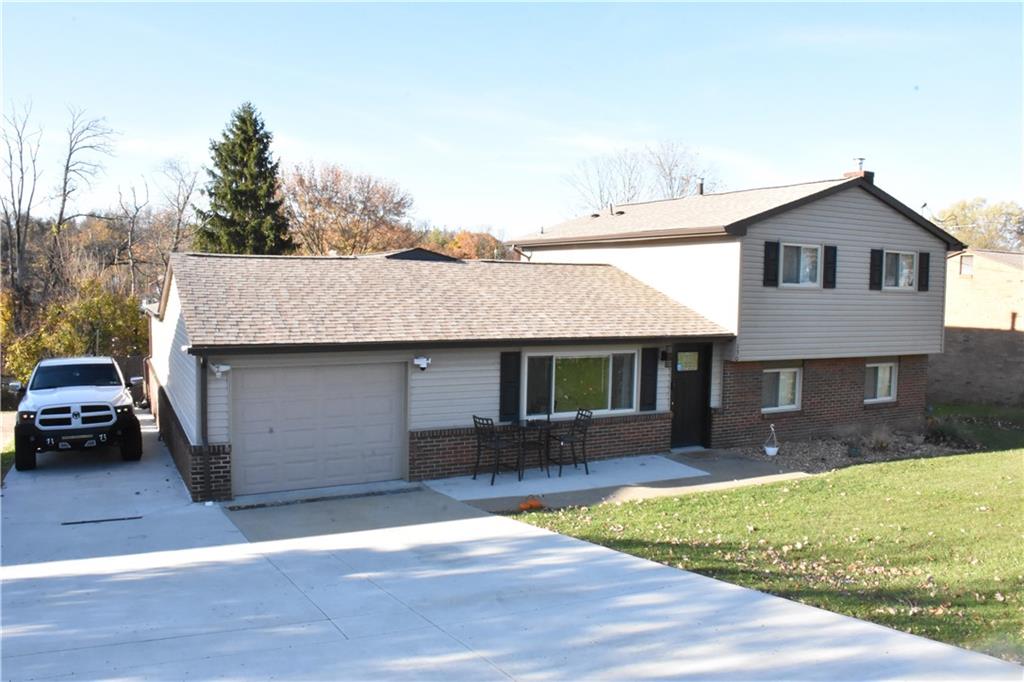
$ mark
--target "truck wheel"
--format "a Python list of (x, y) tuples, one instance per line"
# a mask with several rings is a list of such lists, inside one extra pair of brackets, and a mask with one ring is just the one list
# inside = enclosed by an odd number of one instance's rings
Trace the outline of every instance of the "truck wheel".
[(139, 461), (142, 456), (142, 441), (140, 428), (137, 426), (124, 432), (120, 445), (121, 454), (124, 461)]
[(29, 441), (27, 436), (21, 436), (15, 435), (15, 468), (20, 471), (32, 470), (36, 468), (36, 454), (35, 449)]

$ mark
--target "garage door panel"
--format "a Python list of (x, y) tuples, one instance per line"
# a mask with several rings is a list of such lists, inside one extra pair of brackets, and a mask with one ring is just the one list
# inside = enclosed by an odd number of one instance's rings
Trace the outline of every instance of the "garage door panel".
[(235, 493), (240, 494), (357, 483), (398, 478), (403, 474), (407, 434), (405, 426), (405, 367), (401, 363), (342, 367), (236, 369), (232, 388), (233, 410), (233, 469)]

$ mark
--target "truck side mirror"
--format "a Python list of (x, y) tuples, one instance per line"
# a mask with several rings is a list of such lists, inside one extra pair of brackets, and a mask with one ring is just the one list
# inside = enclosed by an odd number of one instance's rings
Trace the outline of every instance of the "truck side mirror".
[(16, 393), (20, 397), (25, 395), (26, 389), (24, 385), (20, 382), (16, 381), (11, 381), (9, 385), (10, 390)]
[(144, 378), (141, 376), (134, 376), (130, 378), (129, 383), (130, 386), (136, 386), (140, 385), (144, 382)]

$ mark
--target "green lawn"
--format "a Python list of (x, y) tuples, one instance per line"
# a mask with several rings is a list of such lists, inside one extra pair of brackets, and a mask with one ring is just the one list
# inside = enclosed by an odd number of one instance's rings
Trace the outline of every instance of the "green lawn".
[(798, 481), (718, 492), (520, 515), (520, 520), (649, 559), (946, 642), (1024, 662), (1024, 418), (1024, 414), (1002, 415), (996, 420), (988, 413), (970, 414), (949, 409), (942, 416), (966, 421), (957, 424), (977, 440), (1005, 449), (966, 455), (856, 466)]
[(0, 450), (0, 481), (5, 478), (8, 471), (13, 465), (15, 452), (14, 451), (14, 442), (12, 438), (10, 442), (2, 445), (2, 450)]

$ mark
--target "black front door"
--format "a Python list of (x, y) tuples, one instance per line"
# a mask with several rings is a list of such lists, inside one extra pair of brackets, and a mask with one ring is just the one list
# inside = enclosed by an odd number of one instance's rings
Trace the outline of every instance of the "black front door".
[(672, 431), (672, 447), (678, 447), (708, 444), (711, 344), (676, 344), (673, 349), (672, 362), (671, 407), (673, 416)]

